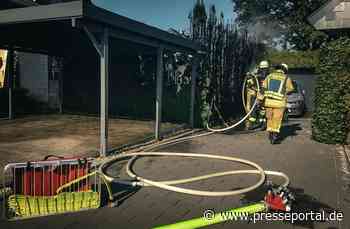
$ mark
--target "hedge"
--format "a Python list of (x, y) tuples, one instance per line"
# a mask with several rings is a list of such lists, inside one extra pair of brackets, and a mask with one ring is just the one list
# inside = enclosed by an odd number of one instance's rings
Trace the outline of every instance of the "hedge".
[(320, 75), (316, 83), (314, 104), (315, 102), (315, 111), (313, 116), (312, 125), (313, 139), (320, 142), (328, 144), (342, 144), (346, 143), (348, 134), (350, 129), (349, 119), (350, 109), (350, 38), (341, 38), (331, 42), (324, 46), (321, 51), (319, 68), (318, 68)]
[(272, 65), (276, 65), (281, 63), (285, 63), (288, 64), (289, 68), (292, 69), (299, 69), (303, 70), (304, 69), (313, 70), (317, 68), (319, 64), (319, 55), (320, 55), (319, 51), (279, 51), (273, 50), (268, 52), (266, 58)]

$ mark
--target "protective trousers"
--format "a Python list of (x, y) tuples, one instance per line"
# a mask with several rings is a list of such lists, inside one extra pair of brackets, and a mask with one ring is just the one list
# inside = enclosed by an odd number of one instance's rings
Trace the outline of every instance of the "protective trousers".
[(280, 130), (282, 123), (285, 110), (285, 108), (272, 108), (266, 107), (267, 128), (268, 133), (269, 132), (273, 132), (280, 133)]
[[(247, 113), (251, 110), (253, 106), (255, 101), (256, 101), (256, 92), (252, 90), (248, 90), (247, 97), (247, 102), (246, 106), (247, 110), (246, 111)], [(251, 124), (256, 122), (257, 120), (257, 109), (255, 108), (254, 110), (249, 117), (249, 118), (246, 123), (246, 125), (248, 128), (252, 125)]]

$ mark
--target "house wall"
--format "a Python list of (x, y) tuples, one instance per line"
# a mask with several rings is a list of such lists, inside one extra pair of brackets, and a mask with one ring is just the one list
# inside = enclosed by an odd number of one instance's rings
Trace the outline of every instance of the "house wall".
[(311, 16), (309, 18), (310, 23), (317, 29), (320, 30), (343, 29), (350, 29), (350, 0), (333, 0), (328, 3), (322, 7), (315, 13)]
[(334, 20), (346, 19), (350, 19), (350, 1), (348, 0), (345, 1), (340, 3), (334, 8), (332, 14), (336, 17), (332, 19)]
[(48, 71), (48, 56), (45, 55), (28, 53), (18, 52), (19, 60), (19, 65), (20, 85), (21, 87), (29, 90), (29, 95), (33, 96), (37, 101), (48, 103), (49, 99), (49, 92), (48, 88), (49, 84)]

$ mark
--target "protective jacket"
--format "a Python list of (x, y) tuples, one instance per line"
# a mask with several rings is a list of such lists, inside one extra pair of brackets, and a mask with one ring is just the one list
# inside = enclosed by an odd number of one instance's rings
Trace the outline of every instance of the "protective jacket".
[(247, 101), (246, 112), (248, 113), (252, 107), (257, 95), (257, 87), (255, 78), (251, 76), (247, 81)]
[(265, 100), (264, 105), (265, 107), (276, 108), (284, 108), (286, 107), (287, 99), (287, 93), (288, 93), (294, 90), (293, 85), (291, 80), (283, 71), (279, 70), (278, 70), (267, 76), (263, 83), (264, 93), (264, 98)]

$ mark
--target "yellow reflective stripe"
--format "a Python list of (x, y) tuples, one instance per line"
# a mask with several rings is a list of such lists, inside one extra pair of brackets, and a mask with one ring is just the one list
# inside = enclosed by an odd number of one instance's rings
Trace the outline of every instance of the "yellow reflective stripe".
[(269, 127), (267, 128), (267, 132), (273, 132), (280, 133), (280, 130), (278, 129), (273, 128)]
[(282, 97), (283, 99), (284, 95), (283, 94), (274, 92), (272, 91), (269, 91), (265, 92), (265, 95), (270, 96)]
[(271, 96), (268, 96), (268, 98), (277, 100), (281, 100), (281, 101), (284, 99), (278, 96), (273, 95), (269, 95)]
[(249, 119), (250, 122), (255, 122), (256, 120), (257, 119), (252, 117), (250, 118)]
[(278, 72), (275, 72), (271, 74), (270, 73), (270, 78), (281, 80), (282, 80), (287, 76), (281, 71), (282, 72), (276, 71)]
[(265, 97), (274, 98), (279, 100), (283, 100), (284, 99), (284, 95), (282, 94), (271, 91), (267, 91), (266, 93), (265, 91)]
[(268, 97), (265, 101), (264, 106), (270, 108), (282, 108), (286, 106), (286, 102), (285, 100), (281, 100), (269, 98)]
[(284, 95), (286, 93), (286, 89), (287, 77), (285, 77), (285, 78), (282, 85), (281, 84), (281, 88), (279, 92), (280, 93)]

